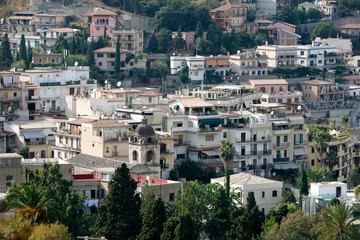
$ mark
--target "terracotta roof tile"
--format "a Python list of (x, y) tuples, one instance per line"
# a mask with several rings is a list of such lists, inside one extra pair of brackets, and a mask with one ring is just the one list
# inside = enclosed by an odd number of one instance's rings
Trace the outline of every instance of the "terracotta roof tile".
[(360, 24), (354, 23), (352, 24), (347, 24), (337, 27), (340, 29), (360, 29)]
[(235, 8), (246, 8), (246, 6), (236, 3), (230, 3), (223, 5), (210, 11), (211, 12), (223, 11), (228, 9)]

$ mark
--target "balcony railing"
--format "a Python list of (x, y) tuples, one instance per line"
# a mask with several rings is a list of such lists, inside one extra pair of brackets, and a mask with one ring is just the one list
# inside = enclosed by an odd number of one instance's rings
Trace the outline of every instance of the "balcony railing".
[(201, 133), (202, 132), (208, 133), (209, 132), (219, 132), (219, 129), (217, 128), (212, 127), (214, 128), (199, 128), (199, 132)]
[(271, 154), (271, 150), (265, 150), (261, 151), (252, 151), (252, 155), (270, 155)]
[(39, 86), (59, 86), (62, 84), (59, 82), (44, 82), (39, 84), (41, 85)]
[(286, 143), (276, 143), (274, 144), (274, 148), (286, 148), (290, 146), (290, 143), (288, 142), (284, 142)]
[(177, 146), (189, 145), (189, 141), (185, 141), (177, 139), (174, 140), (174, 145)]
[(40, 96), (28, 96), (27, 99), (29, 101), (35, 101), (40, 100)]
[(274, 163), (284, 162), (288, 162), (289, 160), (288, 156), (287, 158), (282, 158), (278, 157), (280, 158), (275, 158), (273, 159)]

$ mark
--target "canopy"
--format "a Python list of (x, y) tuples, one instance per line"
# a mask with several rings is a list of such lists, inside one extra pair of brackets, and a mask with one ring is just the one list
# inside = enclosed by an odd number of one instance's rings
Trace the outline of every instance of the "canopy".
[(202, 153), (203, 153), (210, 157), (215, 156), (219, 156), (219, 152), (215, 150), (208, 150), (206, 151), (202, 151)]
[(30, 130), (28, 131), (21, 131), (25, 138), (25, 139), (38, 138), (45, 138), (45, 136), (42, 131), (43, 130)]
[(275, 167), (277, 169), (298, 169), (298, 167), (295, 163), (289, 162), (291, 163), (280, 164), (276, 164)]
[(307, 155), (308, 153), (308, 152), (307, 148), (303, 147), (301, 148), (294, 148), (294, 155), (298, 156), (301, 155)]
[(211, 124), (215, 125), (219, 125), (223, 123), (222, 119), (220, 118), (217, 118), (213, 119), (200, 119), (198, 122), (199, 125)]

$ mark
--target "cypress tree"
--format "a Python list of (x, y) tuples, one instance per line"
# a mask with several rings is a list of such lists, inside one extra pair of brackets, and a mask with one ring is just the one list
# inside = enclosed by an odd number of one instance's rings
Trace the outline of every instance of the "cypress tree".
[(137, 188), (137, 182), (131, 177), (128, 168), (124, 162), (120, 167), (116, 168), (115, 172), (109, 184), (109, 193), (106, 197), (103, 205), (99, 210), (99, 217), (96, 223), (96, 228), (97, 234), (102, 235), (103, 233), (108, 240), (122, 240), (135, 239), (141, 228), (141, 223), (140, 208), (141, 202), (139, 194), (135, 192)]
[(30, 45), (31, 44), (28, 44), (27, 57), (27, 62), (26, 62), (28, 69), (29, 67), (32, 62), (32, 49)]
[(1, 50), (2, 54), (3, 67), (6, 68), (10, 68), (12, 63), (13, 63), (13, 58), (10, 47), (10, 43), (8, 38), (8, 34), (6, 32), (3, 38)]
[(115, 76), (118, 77), (119, 77), (120, 73), (120, 46), (119, 39), (117, 39), (116, 46), (115, 62)]
[(25, 39), (24, 34), (21, 35), (20, 48), (20, 58), (22, 61), (23, 59), (26, 64), (28, 60), (27, 57), (27, 53)]
[(179, 26), (176, 37), (175, 37), (173, 41), (174, 41), (174, 48), (178, 50), (179, 50), (183, 49), (186, 45), (186, 41), (184, 40), (182, 35), (181, 26)]
[(200, 38), (202, 39), (203, 37), (203, 33), (204, 31), (201, 21), (198, 21), (196, 28), (195, 37), (195, 39)]
[(147, 188), (142, 199), (141, 211), (142, 221), (142, 228), (141, 233), (137, 236), (137, 240), (160, 240), (160, 236), (163, 231), (164, 225), (166, 221), (166, 212), (165, 208), (164, 203), (160, 198), (155, 199), (154, 194), (153, 188), (147, 187)]
[(301, 180), (299, 188), (300, 195), (308, 195), (309, 193), (308, 179), (307, 174), (303, 166), (302, 165), (301, 174)]
[(250, 232), (255, 236), (259, 235), (262, 231), (262, 223), (264, 222), (265, 218), (263, 212), (259, 211), (254, 195), (254, 192), (249, 192), (248, 195), (247, 200), (247, 204), (245, 210), (245, 216), (251, 227)]
[(95, 60), (93, 50), (94, 43), (92, 40), (87, 50), (87, 60), (90, 67), (94, 66), (95, 64)]

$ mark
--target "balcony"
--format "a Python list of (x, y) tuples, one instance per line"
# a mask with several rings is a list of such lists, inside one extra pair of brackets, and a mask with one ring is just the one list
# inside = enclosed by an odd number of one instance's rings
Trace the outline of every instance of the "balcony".
[(253, 142), (251, 141), (253, 140), (249, 139), (244, 138), (246, 139), (236, 138), (236, 143), (240, 143)]
[(171, 150), (167, 149), (160, 149), (160, 154), (169, 154), (174, 153), (169, 151)]
[(19, 97), (8, 97), (0, 96), (0, 101), (5, 103), (6, 102), (21, 102), (21, 98)]
[(121, 42), (126, 43), (132, 43), (136, 41), (133, 39), (121, 39)]
[(29, 114), (31, 115), (35, 115), (40, 114), (40, 110), (29, 110)]
[(26, 97), (27, 101), (39, 101), (40, 100), (40, 96), (28, 96)]
[(49, 22), (35, 21), (35, 24), (42, 25), (64, 25), (69, 24), (65, 21), (53, 22)]
[(208, 133), (215, 132), (219, 132), (218, 127), (217, 128), (213, 127), (214, 128), (199, 128), (199, 133)]
[(274, 163), (288, 162), (290, 159), (288, 157), (284, 158), (283, 158), (277, 157), (279, 158), (273, 158)]
[(277, 135), (281, 135), (290, 134), (290, 129), (274, 129), (274, 134)]
[(175, 139), (174, 141), (174, 145), (177, 146), (182, 146), (189, 145), (189, 141), (184, 141), (181, 139)]
[(80, 81), (66, 81), (66, 85), (80, 85)]
[(197, 162), (201, 164), (208, 165), (218, 165), (216, 166), (221, 165), (222, 167), (223, 163), (222, 160), (219, 158), (210, 158), (206, 159), (199, 159)]
[(39, 86), (59, 86), (62, 84), (59, 82), (44, 82), (39, 84), (41, 85)]
[(248, 151), (246, 152), (242, 152), (239, 154), (235, 154), (235, 159), (241, 159), (246, 158), (252, 155), (252, 151)]
[(287, 148), (291, 145), (290, 144), (289, 142), (284, 142), (286, 143), (277, 143), (272, 146), (275, 148)]
[(264, 150), (262, 151), (252, 151), (252, 155), (259, 155), (257, 156), (262, 155), (270, 155), (271, 154), (271, 150)]

